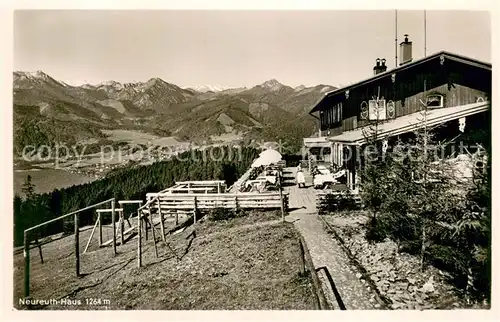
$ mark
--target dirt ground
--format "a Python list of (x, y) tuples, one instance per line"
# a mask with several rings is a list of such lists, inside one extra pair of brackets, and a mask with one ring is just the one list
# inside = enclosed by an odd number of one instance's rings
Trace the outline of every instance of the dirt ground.
[[(111, 247), (98, 248), (96, 236), (87, 253), (81, 255), (81, 277), (75, 277), (74, 236), (69, 236), (43, 246), (44, 264), (41, 264), (37, 249), (31, 250), (31, 300), (43, 305), (32, 305), (30, 309), (50, 309), (54, 310), (75, 309), (91, 310), (104, 309), (161, 309), (174, 310), (199, 309), (315, 309), (315, 299), (310, 278), (299, 276), (300, 256), (298, 233), (291, 224), (279, 222), (279, 214), (272, 212), (263, 213), (253, 212), (244, 217), (221, 222), (212, 222), (206, 219), (177, 234), (166, 237), (171, 249), (162, 242), (157, 234), (158, 259), (155, 255), (153, 241), (150, 233), (148, 241), (143, 240), (143, 267), (137, 269), (137, 237), (133, 236), (123, 246), (117, 245), (118, 255), (114, 257)], [(23, 300), (23, 253), (14, 255), (14, 307), (24, 309)], [(84, 248), (91, 230), (87, 228), (80, 235), (80, 252)]]

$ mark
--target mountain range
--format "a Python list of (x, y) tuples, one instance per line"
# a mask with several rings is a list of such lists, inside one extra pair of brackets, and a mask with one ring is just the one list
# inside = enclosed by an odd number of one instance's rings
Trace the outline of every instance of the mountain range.
[(272, 79), (251, 88), (225, 88), (219, 87), (185, 88), (166, 82), (160, 78), (152, 78), (145, 82), (125, 83), (108, 81), (95, 85), (72, 86), (57, 80), (41, 71), (31, 72), (15, 71), (13, 75), (14, 145), (17, 154), (26, 145), (54, 144), (58, 142), (73, 144), (88, 139), (106, 139), (102, 130), (117, 129), (139, 130), (163, 136), (173, 136), (183, 140), (201, 140), (225, 134), (236, 134), (251, 139), (274, 140), (283, 140), (292, 144), (299, 144), (302, 138), (315, 132), (317, 121), (307, 113), (326, 93), (336, 88), (330, 85), (319, 85), (312, 87), (300, 86), (293, 88)]

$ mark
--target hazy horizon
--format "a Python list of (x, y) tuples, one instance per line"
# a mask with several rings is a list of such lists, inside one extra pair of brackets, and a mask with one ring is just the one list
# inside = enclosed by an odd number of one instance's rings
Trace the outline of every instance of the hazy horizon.
[[(271, 79), (275, 79), (288, 86), (344, 85), (370, 77), (376, 58), (386, 58), (389, 69), (394, 68), (395, 32), (395, 11), (341, 11), (337, 10), (285, 11), (181, 11), (161, 10), (127, 11), (71, 10), (16, 10), (14, 14), (14, 70), (29, 71), (41, 70), (56, 79), (72, 85), (96, 84), (111, 80), (124, 83), (142, 81), (157, 77), (182, 87), (220, 86), (225, 87), (251, 87)], [(427, 10), (427, 55), (444, 50), (484, 61), (491, 61), (491, 19), (488, 12), (476, 11), (433, 11)], [(424, 57), (424, 11), (398, 11), (398, 43), (408, 34), (413, 42), (413, 59)]]

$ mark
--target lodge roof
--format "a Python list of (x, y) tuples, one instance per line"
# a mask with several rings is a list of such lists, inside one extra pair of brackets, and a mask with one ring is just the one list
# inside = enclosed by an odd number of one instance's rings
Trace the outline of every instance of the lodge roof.
[(335, 96), (346, 91), (384, 78), (401, 71), (410, 69), (431, 61), (438, 59), (442, 56), (447, 59), (471, 66), (491, 71), (492, 64), (475, 59), (449, 52), (445, 51), (441, 51), (436, 53), (400, 66), (382, 73), (380, 73), (369, 78), (347, 86), (333, 90), (333, 91), (325, 93), (324, 97), (320, 99), (309, 113), (310, 114), (318, 111), (323, 101), (327, 98)]
[[(471, 115), (486, 111), (490, 108), (491, 102), (487, 101), (445, 108), (428, 110), (426, 118), (426, 122), (427, 126), (432, 126)], [(414, 131), (414, 130), (423, 126), (422, 119), (423, 116), (421, 112), (416, 112), (379, 124), (376, 135), (380, 139), (398, 135)], [(371, 133), (372, 129), (366, 127), (362, 127), (352, 131), (347, 131), (339, 135), (327, 138), (330, 141), (353, 145), (358, 145), (366, 143), (367, 137), (373, 137), (376, 133)]]

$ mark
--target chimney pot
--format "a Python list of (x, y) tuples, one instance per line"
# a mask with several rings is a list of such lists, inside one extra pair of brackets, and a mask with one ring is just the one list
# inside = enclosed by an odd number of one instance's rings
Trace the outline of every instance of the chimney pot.
[(387, 60), (378, 58), (376, 60), (376, 64), (373, 69), (374, 73), (374, 75), (376, 75), (382, 72), (385, 72), (387, 68), (386, 64), (385, 66), (385, 61)]

